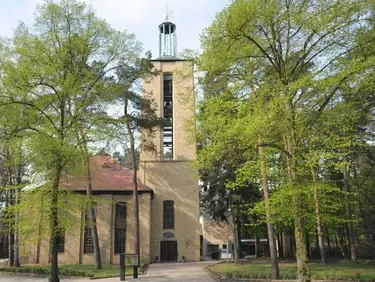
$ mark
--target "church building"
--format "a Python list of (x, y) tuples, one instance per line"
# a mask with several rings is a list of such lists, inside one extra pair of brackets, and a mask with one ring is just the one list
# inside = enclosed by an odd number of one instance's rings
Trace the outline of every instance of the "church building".
[[(200, 237), (201, 233), (199, 203), (199, 186), (192, 164), (196, 157), (196, 143), (190, 141), (194, 133), (186, 129), (194, 124), (194, 96), (193, 89), (194, 79), (192, 62), (177, 58), (177, 48), (176, 25), (167, 20), (159, 26), (159, 58), (152, 60), (154, 67), (160, 71), (159, 75), (143, 85), (145, 90), (156, 102), (158, 115), (171, 121), (170, 125), (158, 130), (152, 140), (159, 154), (141, 152), (138, 175), (139, 212), (140, 224), (140, 259), (142, 263), (159, 262), (200, 261)], [(101, 199), (96, 206), (97, 225), (102, 263), (107, 264), (119, 264), (119, 253), (136, 253), (134, 246), (135, 229), (133, 212), (132, 183), (132, 173), (121, 166), (108, 155), (99, 153), (91, 158), (91, 170), (93, 195)], [(85, 223), (85, 211), (79, 217), (81, 224), (76, 230), (67, 230), (59, 240), (59, 264), (94, 264), (93, 241), (90, 226)], [(21, 263), (39, 264), (47, 264), (49, 256), (49, 240), (42, 240), (33, 246), (21, 247)], [(78, 193), (86, 193), (87, 181), (76, 176), (67, 180), (64, 186)]]

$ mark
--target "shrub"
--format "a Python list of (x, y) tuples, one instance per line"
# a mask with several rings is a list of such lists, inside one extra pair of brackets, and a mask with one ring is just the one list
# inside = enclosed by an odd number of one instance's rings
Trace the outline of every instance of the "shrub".
[(25, 273), (32, 273), (37, 274), (48, 275), (49, 273), (49, 268), (45, 266), (35, 266), (31, 267), (27, 266), (22, 266), (24, 267), (10, 267), (0, 268), (0, 271), (5, 272)]
[[(5, 272), (24, 273), (30, 273), (44, 275), (49, 275), (50, 271), (49, 267), (45, 266), (24, 266), (20, 267), (6, 267), (0, 268), (0, 272)], [(59, 268), (59, 274), (65, 276), (75, 276), (88, 277), (92, 277), (93, 275), (94, 274), (85, 271), (73, 269), (65, 269)]]

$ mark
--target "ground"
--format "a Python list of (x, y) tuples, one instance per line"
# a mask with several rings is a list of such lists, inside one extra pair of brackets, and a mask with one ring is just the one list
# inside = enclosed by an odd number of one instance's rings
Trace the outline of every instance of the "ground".
[[(322, 265), (318, 262), (314, 263), (315, 262), (310, 263), (313, 279), (339, 280), (338, 279), (348, 280), (375, 281), (375, 266), (373, 262), (365, 261), (359, 262), (358, 264), (354, 264), (347, 261), (339, 261), (337, 262), (333, 262), (326, 265)], [(264, 263), (258, 263), (255, 261), (252, 263), (246, 263), (238, 265), (231, 263), (225, 263), (215, 264), (209, 268), (213, 271), (220, 274), (225, 277), (264, 278), (268, 278), (271, 273), (271, 268), (270, 264)], [(295, 279), (296, 269), (296, 263), (279, 263), (281, 278), (288, 279)]]
[[(203, 269), (204, 267), (213, 263), (212, 260), (208, 262), (202, 262), (180, 263), (170, 263), (152, 264), (149, 269), (146, 275), (142, 275), (136, 280), (127, 276), (125, 281), (157, 282), (169, 282), (173, 281), (180, 282), (215, 282)], [(0, 277), (0, 282), (6, 282), (4, 281), (15, 282), (45, 282), (49, 280), (45, 278), (36, 278), (14, 277)], [(61, 282), (85, 282), (94, 281), (87, 278), (81, 278), (77, 279), (61, 279)], [(101, 279), (97, 281), (106, 282), (119, 282), (119, 277), (115, 278)]]

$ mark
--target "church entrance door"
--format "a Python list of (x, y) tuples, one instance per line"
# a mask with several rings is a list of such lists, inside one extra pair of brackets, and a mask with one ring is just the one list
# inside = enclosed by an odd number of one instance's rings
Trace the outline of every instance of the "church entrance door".
[(161, 241), (161, 252), (160, 254), (161, 262), (177, 262), (177, 241)]

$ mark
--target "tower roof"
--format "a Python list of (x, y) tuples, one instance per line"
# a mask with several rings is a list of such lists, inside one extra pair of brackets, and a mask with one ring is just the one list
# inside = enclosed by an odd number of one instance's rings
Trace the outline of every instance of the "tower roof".
[(157, 59), (162, 59), (166, 58), (170, 59), (172, 58), (176, 58), (177, 54), (177, 43), (176, 26), (173, 22), (169, 21), (169, 17), (170, 13), (168, 15), (168, 8), (165, 20), (158, 26), (159, 34), (159, 58)]
[[(159, 31), (162, 33), (171, 34), (169, 33), (174, 33), (176, 29), (176, 25), (174, 23), (170, 22), (164, 22), (159, 25)], [(168, 27), (172, 27), (170, 28), (171, 29), (167, 28), (164, 30), (163, 26)]]

